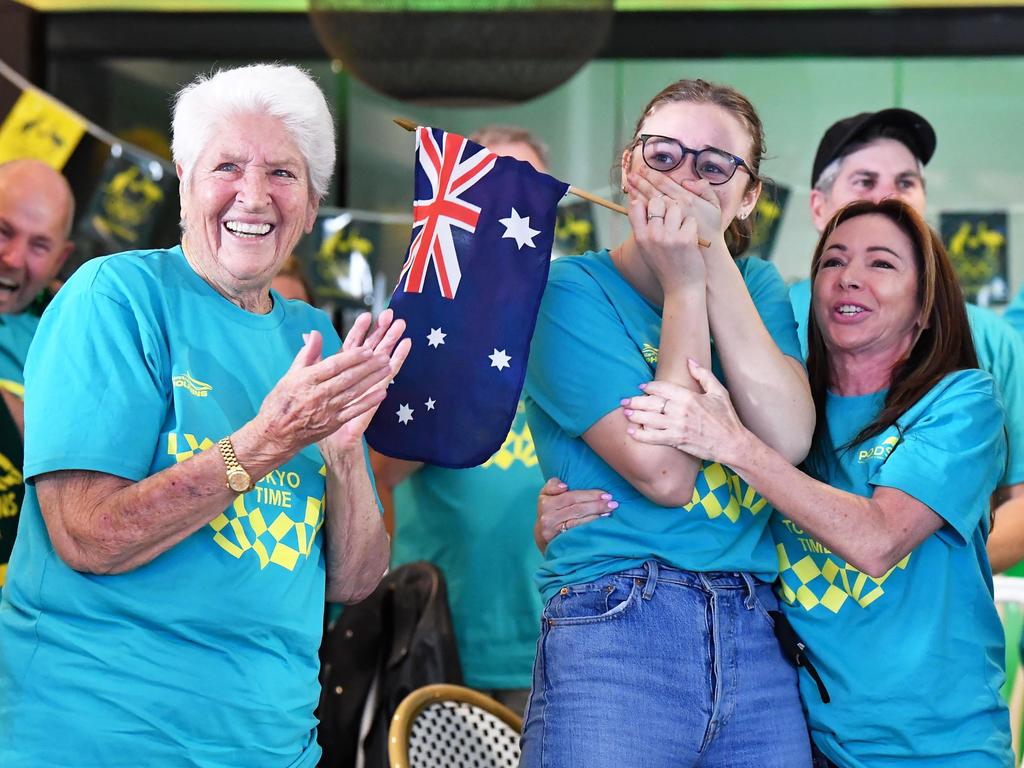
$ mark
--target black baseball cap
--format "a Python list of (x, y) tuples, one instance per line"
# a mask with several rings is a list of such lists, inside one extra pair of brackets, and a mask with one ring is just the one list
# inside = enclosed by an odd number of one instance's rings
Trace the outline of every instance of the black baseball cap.
[(819, 144), (812, 167), (811, 182), (812, 189), (823, 171), (830, 163), (844, 154), (844, 149), (871, 130), (879, 128), (894, 128), (901, 134), (899, 138), (923, 164), (927, 164), (934, 153), (937, 141), (934, 130), (927, 120), (913, 111), (899, 108), (891, 108), (875, 112), (866, 112), (837, 121), (824, 134)]

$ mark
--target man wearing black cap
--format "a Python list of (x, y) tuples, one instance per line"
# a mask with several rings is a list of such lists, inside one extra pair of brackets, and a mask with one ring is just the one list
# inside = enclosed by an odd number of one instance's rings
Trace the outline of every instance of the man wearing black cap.
[[(936, 136), (930, 124), (918, 114), (908, 110), (894, 108), (872, 113), (863, 113), (837, 121), (826, 131), (819, 144), (812, 168), (810, 206), (815, 227), (820, 233), (838, 209), (858, 199), (878, 201), (888, 197), (898, 197), (919, 212), (924, 213), (926, 198), (922, 170), (935, 152)], [(807, 353), (806, 326), (810, 301), (810, 280), (804, 280), (791, 287), (790, 296), (794, 307), (802, 349)]]
[[(876, 201), (896, 196), (924, 215), (926, 200), (923, 166), (932, 158), (936, 147), (936, 133), (925, 118), (909, 110), (895, 108), (852, 116), (834, 123), (825, 133), (817, 149), (812, 169), (810, 205), (815, 228), (820, 232), (835, 213), (846, 204), (861, 199)], [(991, 311), (967, 303), (967, 313), (981, 367), (993, 376), (1003, 397), (1009, 446), (1008, 466), (992, 501), (998, 505), (996, 522), (987, 546), (993, 572), (1003, 571), (1024, 559), (1024, 342), (1007, 322)], [(790, 292), (803, 353), (807, 353), (806, 327), (810, 302), (810, 279), (792, 285)]]

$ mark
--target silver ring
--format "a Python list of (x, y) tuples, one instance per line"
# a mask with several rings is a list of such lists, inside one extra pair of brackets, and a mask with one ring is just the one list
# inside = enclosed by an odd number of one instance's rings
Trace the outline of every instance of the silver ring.
[(559, 528), (559, 532), (564, 534), (567, 530), (567, 521), (563, 521), (560, 525)]
[(660, 219), (664, 220), (664, 215), (651, 215), (649, 214), (647, 218), (649, 222), (652, 219)]

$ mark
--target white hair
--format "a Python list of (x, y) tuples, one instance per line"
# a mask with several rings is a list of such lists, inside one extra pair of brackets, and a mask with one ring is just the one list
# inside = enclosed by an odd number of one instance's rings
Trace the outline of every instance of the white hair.
[(187, 187), (190, 183), (196, 160), (220, 124), (235, 115), (252, 114), (268, 114), (280, 120), (290, 137), (295, 141), (306, 164), (312, 193), (320, 200), (326, 195), (334, 168), (336, 156), (333, 120), (323, 93), (307, 71), (292, 66), (269, 64), (258, 64), (222, 70), (208, 76), (203, 74), (176, 94), (172, 127), (172, 151), (175, 162), (181, 164), (183, 184)]

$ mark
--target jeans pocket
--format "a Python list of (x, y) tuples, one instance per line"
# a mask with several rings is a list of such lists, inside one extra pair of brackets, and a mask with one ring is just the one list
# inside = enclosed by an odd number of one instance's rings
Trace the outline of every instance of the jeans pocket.
[(765, 620), (770, 628), (774, 630), (775, 622), (770, 613), (779, 610), (779, 604), (772, 585), (762, 583), (758, 583), (755, 587), (752, 599), (754, 610), (759, 616)]
[(544, 619), (549, 627), (567, 626), (588, 624), (621, 618), (626, 612), (639, 598), (642, 580), (618, 576), (609, 576), (587, 584), (564, 588), (549, 601), (544, 611)]

